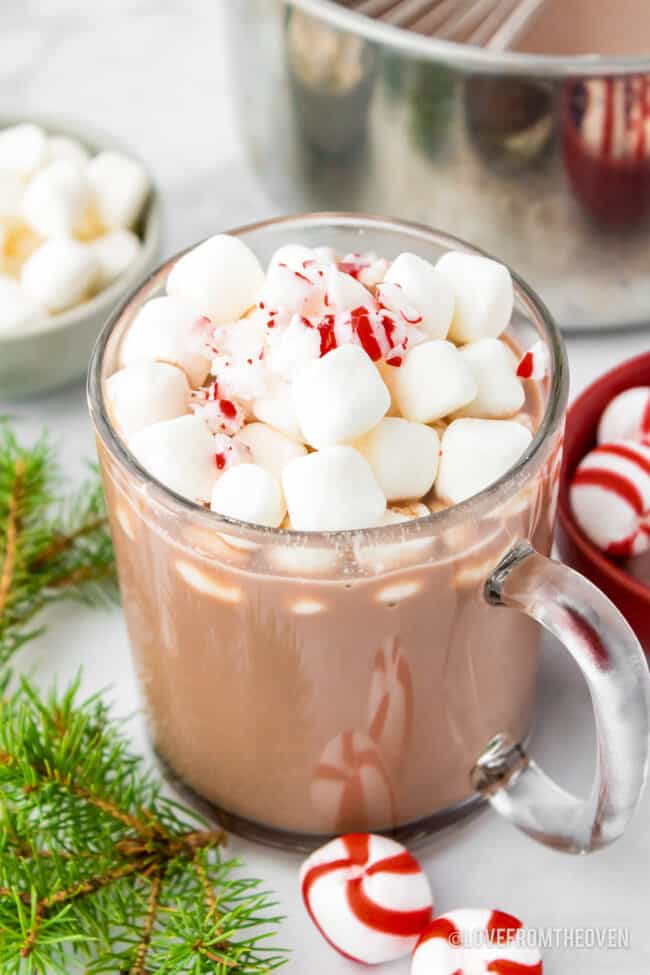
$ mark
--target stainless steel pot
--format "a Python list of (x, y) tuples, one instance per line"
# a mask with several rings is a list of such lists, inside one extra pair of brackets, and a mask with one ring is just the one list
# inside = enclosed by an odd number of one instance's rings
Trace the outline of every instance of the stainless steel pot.
[(551, 57), (511, 53), (502, 56), (427, 38), (362, 17), (328, 0), (232, 0), (227, 6), (232, 39), (233, 67), (243, 135), (255, 167), (275, 203), (287, 210), (352, 209), (418, 220), (458, 235), (502, 257), (536, 287), (564, 328), (597, 328), (650, 323), (650, 58)]

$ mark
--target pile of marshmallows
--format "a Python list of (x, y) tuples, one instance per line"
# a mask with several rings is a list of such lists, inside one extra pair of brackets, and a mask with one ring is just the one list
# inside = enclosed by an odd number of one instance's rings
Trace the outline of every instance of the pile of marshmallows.
[(571, 484), (570, 502), (577, 522), (587, 537), (599, 548), (611, 556), (622, 558), (636, 557), (650, 550), (650, 387), (635, 387), (624, 391), (612, 399), (602, 414), (597, 431), (597, 447), (586, 455), (577, 468)]
[[(184, 255), (168, 275), (165, 296), (149, 300), (137, 313), (120, 344), (120, 370), (110, 377), (105, 388), (113, 421), (142, 466), (177, 493), (242, 522), (307, 531), (363, 528), (395, 522), (429, 512), (422, 504), (400, 509), (398, 503), (426, 498), (434, 488), (438, 503), (455, 504), (470, 497), (504, 474), (529, 446), (531, 429), (511, 418), (524, 406), (525, 394), (515, 355), (499, 337), (510, 323), (514, 289), (507, 268), (491, 260), (458, 252), (445, 253), (436, 266), (407, 252), (392, 261), (353, 254), (339, 261), (331, 249), (286, 245), (273, 254), (266, 275), (255, 255), (238, 238), (218, 234)], [(541, 374), (536, 350), (522, 359), (523, 374), (534, 379)]]
[(24, 123), (0, 130), (0, 335), (42, 323), (46, 318), (75, 306), (107, 286), (130, 266), (142, 247), (138, 237), (132, 230), (142, 211), (150, 187), (142, 165), (119, 152), (103, 151), (91, 158), (81, 143), (65, 136), (47, 135), (38, 125)]
[(540, 955), (516, 917), (498, 910), (460, 909), (433, 918), (433, 899), (428, 880), (418, 861), (401, 844), (375, 834), (350, 834), (331, 841), (311, 855), (303, 864), (300, 876), (303, 900), (312, 921), (331, 946), (346, 958), (361, 964), (380, 964), (411, 955), (411, 975), (474, 975), (491, 972), (512, 975), (542, 975), (543, 967)]

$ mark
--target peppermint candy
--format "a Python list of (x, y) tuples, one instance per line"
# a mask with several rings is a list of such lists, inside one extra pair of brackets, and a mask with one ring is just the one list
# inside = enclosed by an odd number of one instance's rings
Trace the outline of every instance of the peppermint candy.
[(550, 370), (550, 359), (547, 347), (542, 341), (538, 341), (527, 351), (523, 355), (519, 361), (516, 371), (516, 376), (521, 379), (543, 380), (547, 376)]
[(574, 475), (570, 490), (570, 502), (576, 521), (586, 536), (599, 548), (613, 556), (628, 557), (643, 553), (650, 548), (650, 446), (631, 440), (622, 440), (611, 443), (602, 444), (588, 454), (579, 465)]
[(217, 433), (214, 437), (215, 461), (217, 470), (222, 473), (234, 466), (243, 463), (252, 463), (251, 451), (245, 444), (222, 433)]
[(542, 975), (543, 967), (539, 951), (522, 943), (523, 924), (514, 916), (498, 911), (462, 909), (439, 916), (432, 920), (421, 936), (415, 949), (411, 969), (411, 975), (476, 975), (480, 973), (495, 973), (499, 975)]
[(401, 844), (384, 837), (365, 833), (347, 835), (331, 841), (308, 857), (302, 867), (300, 876), (303, 900), (313, 922), (330, 945), (347, 959), (363, 964), (377, 964), (394, 960), (409, 954), (432, 917), (433, 900), (429, 883), (418, 862)]
[(621, 439), (638, 439), (650, 444), (650, 387), (634, 387), (624, 391), (612, 399), (604, 411), (599, 422), (597, 438), (599, 445)]
[(374, 363), (384, 358), (392, 365), (400, 365), (404, 353), (412, 337), (406, 324), (402, 322), (389, 310), (359, 306), (352, 310), (341, 312), (335, 315), (327, 315), (316, 325), (321, 337), (321, 356), (344, 344), (358, 344)]
[(205, 422), (211, 433), (215, 434), (219, 433), (232, 436), (241, 430), (245, 422), (245, 415), (241, 407), (234, 401), (221, 395), (219, 383), (215, 382), (210, 385), (193, 392), (190, 407), (193, 413)]

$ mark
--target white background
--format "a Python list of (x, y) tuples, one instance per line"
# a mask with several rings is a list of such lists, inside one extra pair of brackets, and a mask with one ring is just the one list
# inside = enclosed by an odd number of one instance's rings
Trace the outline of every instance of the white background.
[[(0, 3), (0, 113), (52, 112), (97, 123), (125, 141), (149, 164), (165, 197), (167, 254), (209, 233), (275, 212), (244, 166), (228, 81), (228, 55), (220, 3), (212, 0), (28, 0), (20, 3)], [(629, 928), (631, 947), (620, 952), (553, 951), (546, 954), (546, 975), (640, 975), (650, 970), (650, 799), (648, 795), (628, 834), (614, 848), (585, 859), (571, 858), (540, 848), (488, 813), (433, 845), (423, 858), (441, 912), (460, 906), (497, 907), (520, 916), (531, 926), (620, 926)], [(107, 615), (65, 606), (51, 613), (49, 633), (23, 653), (20, 664), (46, 686), (56, 678), (62, 685), (83, 665), (85, 690), (111, 686), (116, 712), (124, 715), (138, 709), (123, 621), (118, 609)], [(572, 667), (550, 646), (544, 659), (533, 751), (564, 784), (586, 789), (592, 766), (592, 732), (587, 695)], [(260, 876), (276, 891), (287, 918), (278, 942), (291, 948), (290, 975), (340, 975), (357, 970), (321, 943), (299, 903), (297, 877), (299, 859), (235, 841), (231, 845), (245, 859), (249, 875)], [(65, 473), (75, 479), (94, 450), (82, 383), (55, 394), (18, 403), (0, 403), (0, 413), (11, 413), (26, 438), (47, 425), (55, 439)], [(577, 338), (568, 341), (573, 395), (605, 369), (649, 347), (648, 332)], [(137, 716), (132, 724), (136, 746), (145, 749), (142, 722)], [(399, 963), (386, 971), (400, 975), (409, 969)]]

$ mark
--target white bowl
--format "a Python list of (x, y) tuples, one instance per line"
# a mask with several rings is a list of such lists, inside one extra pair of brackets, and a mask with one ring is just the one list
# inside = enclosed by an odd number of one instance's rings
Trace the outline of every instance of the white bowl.
[[(136, 229), (142, 243), (142, 248), (136, 260), (119, 278), (88, 301), (46, 320), (40, 325), (18, 332), (0, 336), (0, 399), (14, 398), (47, 391), (64, 385), (84, 375), (95, 340), (111, 312), (158, 263), (161, 243), (161, 209), (160, 196), (147, 169), (151, 186), (149, 197)], [(38, 117), (20, 118), (1, 115), (0, 129), (24, 121), (34, 122), (50, 134), (66, 135), (78, 140), (93, 154), (103, 149), (117, 149), (134, 158), (134, 154), (111, 136), (98, 130), (94, 126), (52, 117)]]

